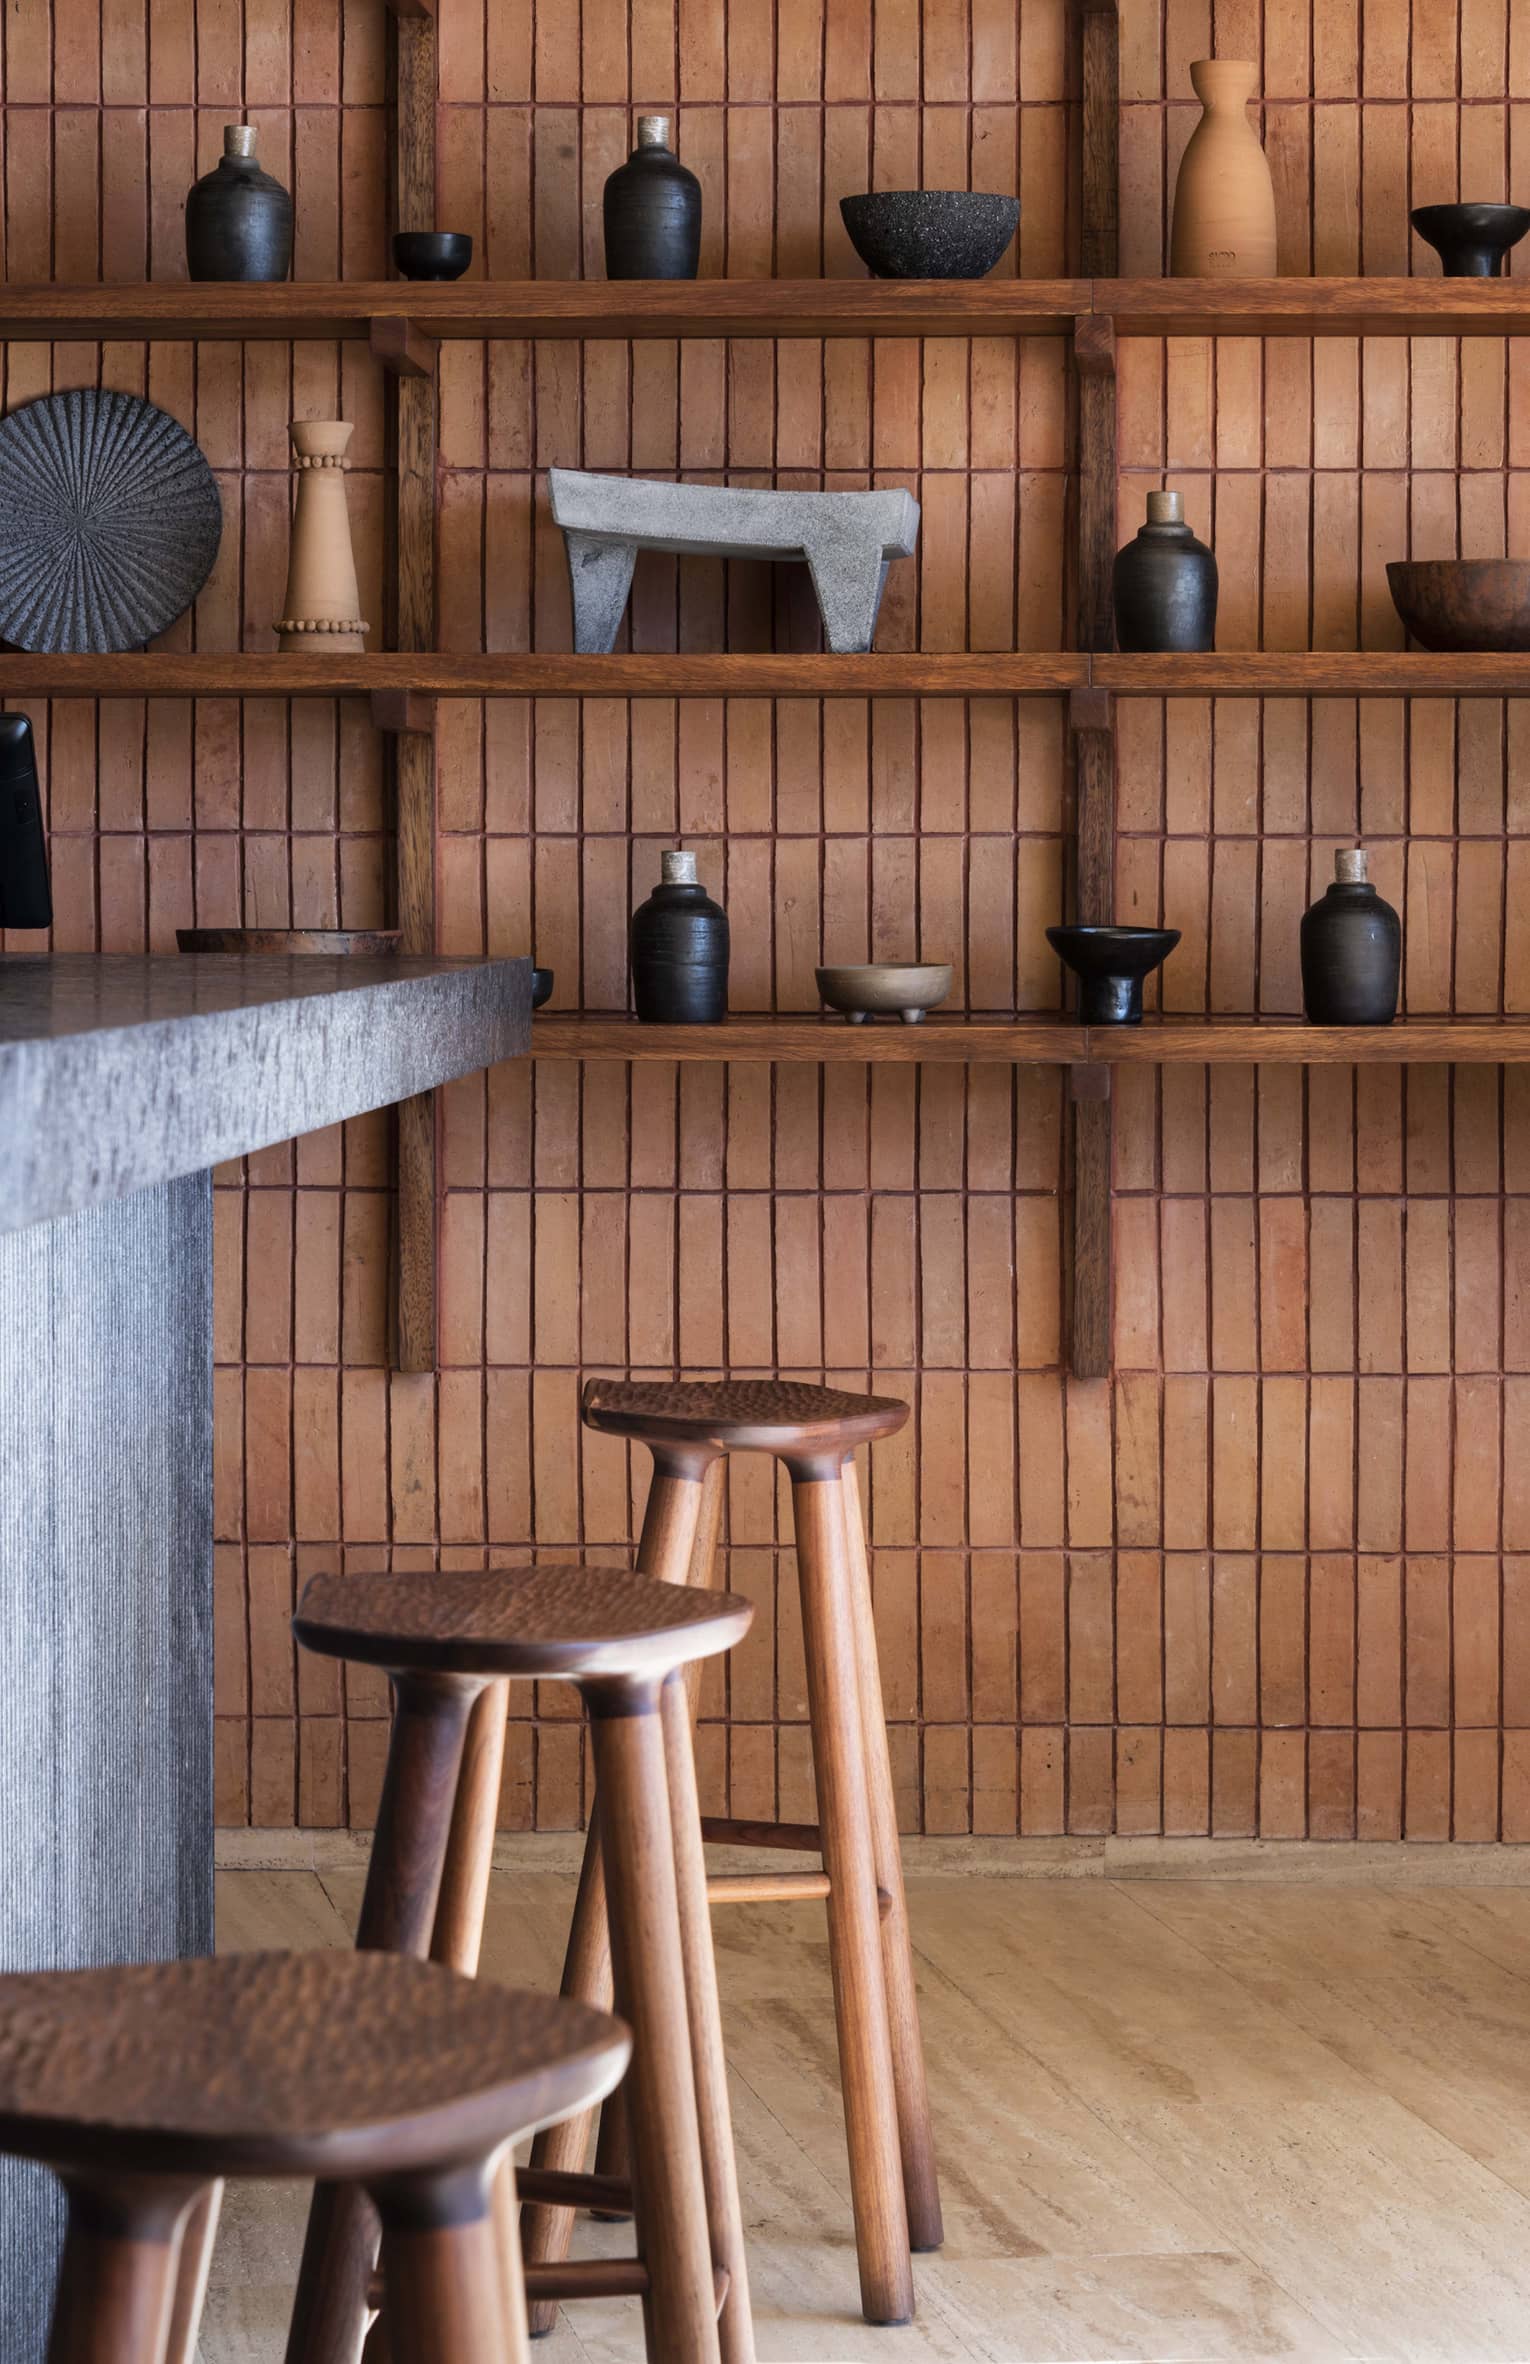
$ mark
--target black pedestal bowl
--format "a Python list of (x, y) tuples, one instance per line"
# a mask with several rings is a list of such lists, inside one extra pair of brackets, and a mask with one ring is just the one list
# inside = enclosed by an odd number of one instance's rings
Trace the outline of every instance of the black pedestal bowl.
[(406, 278), (417, 281), (452, 281), (461, 277), (471, 264), (473, 249), (473, 237), (464, 233), (412, 231), (396, 233), (392, 242), (395, 265)]
[(1444, 277), (1501, 277), (1509, 251), (1530, 229), (1530, 209), (1503, 203), (1459, 203), (1432, 205), (1415, 209), (1410, 216), (1415, 231), (1440, 254)]
[(1078, 1019), (1085, 1025), (1138, 1024), (1143, 1016), (1143, 980), (1180, 942), (1179, 930), (1138, 927), (1076, 925), (1047, 927), (1048, 941), (1078, 979)]
[(555, 978), (553, 969), (533, 965), (531, 1005), (533, 1011), (539, 1009), (549, 1000), (554, 989)]

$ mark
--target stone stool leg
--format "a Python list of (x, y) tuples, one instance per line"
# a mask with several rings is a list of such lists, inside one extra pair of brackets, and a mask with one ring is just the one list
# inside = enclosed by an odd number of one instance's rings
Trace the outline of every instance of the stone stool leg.
[[(357, 1934), (358, 1949), (425, 1956), (430, 1950), (455, 1806), (458, 1778), (471, 1718), (486, 1682), (480, 1677), (412, 1672), (395, 1678), (395, 1708), (388, 1758)], [(367, 2325), (367, 2295), (378, 2254), (379, 2228), (374, 2205), (357, 2186), (321, 2184), (315, 2187), (286, 2353), (286, 2364), (358, 2364)]]
[(904, 2185), (912, 2249), (936, 2250), (943, 2241), (943, 2227), (909, 1926), (879, 1666), (865, 1536), (854, 1456), (844, 1463), (842, 1481), (850, 1576), (850, 1599), (865, 1736), (866, 1773), (877, 1884), (889, 1903), (881, 1932)]
[(517, 2267), (514, 2278), (514, 2304), (506, 2307), (500, 2250), (495, 2231), (492, 2191), (504, 2164), (502, 2157), (469, 2172), (390, 2179), (372, 2191), (384, 2233), (385, 2302), (393, 2364), (514, 2364), (525, 2364), (528, 2354), (523, 2292)]
[(830, 1881), (827, 1916), (863, 2312), (871, 2323), (900, 2324), (913, 2319), (914, 2297), (886, 1991), (848, 1541), (841, 1471), (844, 1454), (788, 1461), (792, 1487), (814, 1765), (824, 1866)]
[[(720, 1467), (716, 1457), (688, 1453), (656, 1458), (635, 1564), (641, 1573), (681, 1583), (688, 1582), (707, 1510), (711, 1521), (707, 1563), (709, 1572), (721, 1499), (713, 1471)], [(590, 1824), (564, 1964), (560, 1993), (600, 2009), (612, 2008), (612, 1984), (597, 1800)], [(560, 2263), (568, 2254), (575, 2212), (542, 2204), (527, 2204), (522, 2212), (521, 2239), (526, 2263)], [(579, 2172), (584, 2167), (591, 2131), (591, 2113), (542, 2130), (534, 2142), (530, 2165), (539, 2171)], [(599, 2173), (623, 2175), (629, 2166), (625, 2103), (613, 2113), (609, 2101), (601, 2119), (596, 2165)], [(553, 2330), (558, 2310), (555, 2301), (534, 2301), (530, 2326), (537, 2337)], [(698, 1664), (685, 1671), (692, 1694), (701, 1674)]]
[(858, 547), (848, 537), (806, 546), (805, 553), (829, 649), (838, 653), (869, 652), (872, 646), (886, 572), (880, 540), (866, 535)]
[(565, 535), (573, 601), (574, 646), (577, 653), (610, 653), (614, 648), (630, 593), (635, 566), (636, 549), (632, 544), (610, 541), (566, 531)]
[(658, 1684), (642, 1678), (612, 1678), (581, 1683), (590, 1716), (601, 1808), (600, 1820), (617, 2010), (633, 2030), (633, 2053), (628, 2075), (634, 2214), (649, 2285), (643, 2308), (651, 2364), (720, 2364), (716, 2293), (701, 2155), (665, 1748)]
[(175, 2300), (182, 2232), (189, 2214), (212, 2188), (183, 2178), (123, 2175), (66, 2179), (69, 2213), (48, 2353), (48, 2364), (161, 2364)]

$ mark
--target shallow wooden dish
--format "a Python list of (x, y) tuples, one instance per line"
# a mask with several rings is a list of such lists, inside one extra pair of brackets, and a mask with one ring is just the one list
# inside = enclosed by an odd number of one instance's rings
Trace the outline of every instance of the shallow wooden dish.
[(1455, 560), (1389, 562), (1387, 569), (1388, 584), (1396, 609), (1412, 636), (1428, 650), (1439, 652), (1521, 652), (1530, 649), (1530, 561), (1514, 559)]

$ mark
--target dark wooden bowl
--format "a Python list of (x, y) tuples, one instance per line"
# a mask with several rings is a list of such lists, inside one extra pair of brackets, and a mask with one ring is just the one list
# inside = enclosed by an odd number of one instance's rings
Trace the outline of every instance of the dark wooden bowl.
[(1530, 650), (1530, 561), (1510, 559), (1464, 560), (1390, 561), (1386, 571), (1393, 602), (1409, 633), (1428, 650), (1442, 652), (1517, 652)]
[(313, 955), (389, 956), (398, 952), (399, 931), (376, 929), (354, 930), (251, 928), (182, 928), (177, 930), (178, 950), (184, 954), (216, 954), (249, 956)]

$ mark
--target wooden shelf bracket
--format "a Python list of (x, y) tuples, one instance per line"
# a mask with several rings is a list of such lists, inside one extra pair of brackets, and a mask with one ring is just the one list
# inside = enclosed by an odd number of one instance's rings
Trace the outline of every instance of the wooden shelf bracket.
[[(417, 369), (407, 319), (375, 323), (372, 342), (388, 368), (389, 510), (386, 543), (390, 646), (399, 651), (429, 651), (436, 637), (435, 533), (437, 424), (434, 362)], [(438, 1107), (434, 1092), (398, 1106), (392, 1288), (394, 1363), (402, 1371), (434, 1371), (438, 1358)], [(404, 953), (433, 952), (436, 932), (436, 751), (425, 702), (406, 694), (372, 713), (388, 733), (396, 838), (396, 916)], [(435, 214), (437, 41), (433, 13), (399, 14), (391, 27), (394, 225), (399, 229), (430, 228)]]
[[(1072, 350), (1076, 404), (1077, 526), (1076, 647), (1091, 654), (1114, 649), (1113, 570), (1118, 538), (1117, 493), (1118, 459), (1114, 322), (1092, 313), (1075, 319)], [(1112, 1350), (1112, 1107), (1108, 1067), (1070, 1068), (1072, 1237), (1069, 1357), (1074, 1378), (1108, 1377)], [(1113, 275), (1118, 267), (1119, 41), (1116, 0), (1082, 0), (1078, 26), (1083, 101), (1080, 252), (1085, 273)], [(1107, 693), (1090, 687), (1069, 693), (1068, 738), (1076, 847), (1073, 905), (1079, 923), (1108, 925), (1115, 917), (1115, 743), (1113, 702)]]

